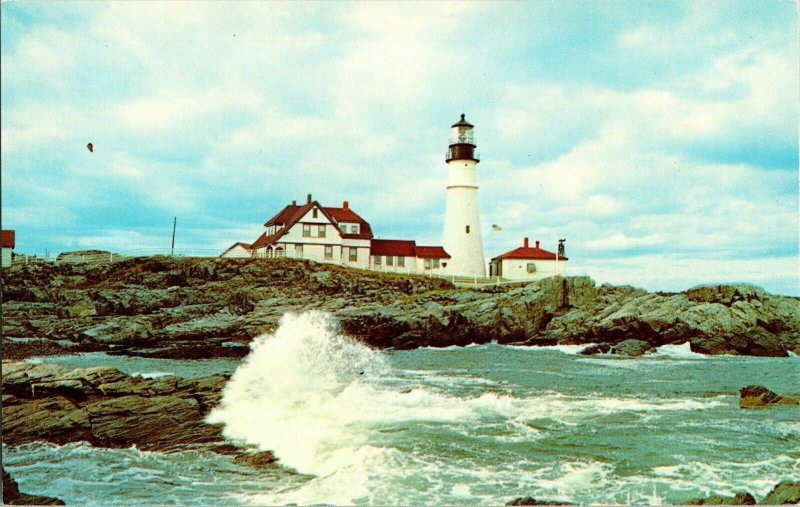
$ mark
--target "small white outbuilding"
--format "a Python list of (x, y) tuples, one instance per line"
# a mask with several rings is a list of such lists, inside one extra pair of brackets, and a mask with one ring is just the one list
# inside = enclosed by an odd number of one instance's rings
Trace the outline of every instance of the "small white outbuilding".
[(542, 249), (539, 241), (535, 241), (535, 247), (530, 247), (528, 238), (524, 238), (523, 246), (515, 249), (493, 258), (490, 263), (490, 276), (514, 280), (538, 280), (552, 276), (565, 274), (568, 258)]
[(2, 230), (1, 235), (1, 243), (2, 255), (0, 259), (0, 266), (5, 268), (10, 266), (13, 258), (13, 251), (15, 247), (15, 230)]

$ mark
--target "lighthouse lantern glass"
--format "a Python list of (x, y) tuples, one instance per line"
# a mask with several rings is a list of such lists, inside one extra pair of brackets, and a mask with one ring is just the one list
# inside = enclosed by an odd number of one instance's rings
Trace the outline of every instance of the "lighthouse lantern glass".
[(471, 144), (475, 144), (474, 133), (473, 128), (466, 126), (457, 126), (452, 128), (452, 136), (450, 140), (451, 144), (466, 143)]

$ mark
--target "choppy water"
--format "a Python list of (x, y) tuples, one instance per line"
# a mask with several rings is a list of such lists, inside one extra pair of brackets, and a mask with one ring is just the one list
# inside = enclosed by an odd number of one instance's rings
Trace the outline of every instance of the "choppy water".
[[(800, 392), (800, 358), (705, 357), (690, 353), (686, 346), (662, 347), (657, 355), (633, 359), (583, 357), (576, 354), (579, 347), (522, 348), (494, 345), (377, 353), (336, 334), (325, 315), (310, 314), (286, 319), (275, 335), (257, 341), (250, 356), (239, 366), (226, 390), (223, 404), (210, 418), (225, 424), (228, 437), (275, 451), (286, 469), (258, 470), (235, 464), (230, 458), (199, 449), (173, 454), (91, 448), (83, 444), (57, 446), (38, 444), (3, 449), (5, 466), (17, 477), (23, 490), (60, 497), (70, 503), (103, 505), (111, 503), (256, 504), (317, 503), (356, 504), (501, 504), (518, 496), (586, 503), (679, 503), (695, 496), (749, 491), (763, 497), (779, 480), (800, 479), (800, 410), (787, 406), (752, 411), (738, 409), (738, 388), (757, 383), (786, 394)], [(73, 367), (107, 363), (131, 373), (192, 375), (231, 371), (236, 364), (228, 360), (202, 362), (113, 358), (99, 353), (65, 358), (41, 358)]]

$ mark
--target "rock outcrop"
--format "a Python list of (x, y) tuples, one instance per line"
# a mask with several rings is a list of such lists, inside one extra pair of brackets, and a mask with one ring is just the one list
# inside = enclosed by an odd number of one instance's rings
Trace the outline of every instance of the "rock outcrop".
[(548, 506), (571, 505), (575, 505), (568, 502), (562, 502), (546, 501), (538, 500), (532, 497), (520, 497), (506, 503), (505, 505), (510, 506)]
[(791, 505), (800, 504), (800, 481), (784, 481), (775, 486), (771, 492), (763, 499), (761, 503), (767, 505)]
[(733, 497), (728, 497), (713, 495), (706, 498), (699, 498), (690, 500), (685, 503), (687, 505), (754, 505), (757, 503), (754, 497), (750, 493), (744, 492), (735, 494)]
[(748, 408), (761, 407), (771, 405), (800, 405), (800, 400), (790, 396), (782, 396), (777, 394), (762, 386), (751, 386), (740, 389), (740, 399), (739, 404), (741, 408)]
[(3, 370), (3, 444), (17, 445), (33, 441), (46, 441), (58, 444), (81, 441), (104, 447), (128, 447), (135, 445), (142, 450), (171, 451), (188, 444), (207, 444), (222, 442), (221, 429), (203, 421), (208, 412), (219, 400), (221, 390), (228, 378), (221, 375), (192, 379), (169, 377), (150, 379), (129, 376), (113, 368), (99, 367), (71, 370), (49, 364), (5, 363)]
[(26, 494), (19, 491), (18, 483), (2, 468), (3, 482), (3, 504), (10, 505), (63, 505), (66, 503), (56, 498)]
[(536, 345), (600, 343), (597, 351), (637, 356), (659, 345), (688, 342), (697, 353), (787, 356), (789, 351), (800, 354), (800, 299), (773, 295), (746, 284), (697, 287), (678, 294), (655, 294), (631, 287), (599, 286), (587, 277), (551, 278), (532, 283), (473, 289), (457, 288), (440, 278), (383, 274), (289, 259), (190, 259), (151, 257), (108, 263), (71, 263), (19, 265), (3, 271), (4, 357), (21, 358), (35, 354), (104, 351), (115, 354), (179, 358), (242, 357), (248, 353), (247, 345), (254, 336), (274, 329), (284, 312), (317, 309), (336, 315), (344, 331), (375, 347), (401, 349), (491, 342)]
[(800, 481), (785, 481), (778, 484), (759, 503), (752, 494), (745, 492), (741, 492), (732, 497), (714, 495), (703, 498), (697, 498), (686, 501), (684, 505), (791, 505), (800, 504)]

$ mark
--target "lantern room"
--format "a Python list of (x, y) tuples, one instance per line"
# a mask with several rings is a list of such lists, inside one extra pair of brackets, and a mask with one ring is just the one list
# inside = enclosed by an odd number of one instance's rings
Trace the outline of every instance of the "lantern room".
[(446, 162), (453, 160), (472, 160), (478, 163), (479, 157), (476, 148), (474, 133), (474, 126), (465, 120), (465, 114), (461, 114), (460, 120), (456, 123), (452, 125), (451, 136), (449, 142), (449, 148), (446, 158)]

